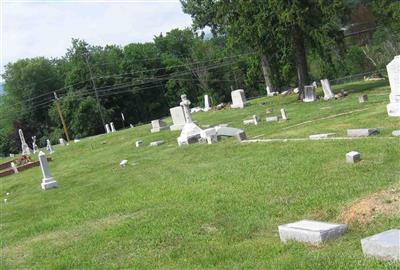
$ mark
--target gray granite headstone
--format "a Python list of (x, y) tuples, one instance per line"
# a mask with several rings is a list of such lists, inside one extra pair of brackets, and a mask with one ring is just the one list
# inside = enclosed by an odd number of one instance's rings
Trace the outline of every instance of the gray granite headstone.
[(379, 130), (376, 128), (365, 128), (363, 129), (348, 129), (347, 132), (347, 136), (350, 137), (364, 137), (368, 136), (375, 135), (379, 134)]
[(400, 261), (400, 229), (393, 229), (362, 239), (361, 244), (364, 255), (368, 257), (374, 257), (379, 259)]

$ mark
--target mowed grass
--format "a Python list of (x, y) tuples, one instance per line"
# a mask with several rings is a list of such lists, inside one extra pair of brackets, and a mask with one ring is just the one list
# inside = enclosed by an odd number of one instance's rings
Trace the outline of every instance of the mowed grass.
[[(386, 82), (363, 82), (334, 87), (351, 91), (345, 99), (304, 104), (297, 101), (295, 96), (254, 99), (246, 109), (216, 111), (193, 114), (200, 126), (227, 123), (234, 127), (245, 128), (248, 137), (271, 138), (304, 138), (316, 133), (335, 132), (340, 136), (345, 136), (347, 128), (378, 127), (382, 134), (373, 138), (352, 140), (296, 141), (266, 143), (240, 144), (232, 138), (225, 139), (214, 145), (193, 145), (178, 148), (176, 141), (179, 131), (150, 134), (148, 125), (82, 140), (67, 147), (57, 146), (49, 167), (61, 187), (46, 191), (40, 189), (41, 174), (40, 167), (1, 179), (2, 198), (9, 198), (7, 203), (1, 203), (1, 269), (278, 269), (400, 269), (399, 264), (363, 258), (359, 239), (388, 229), (400, 227), (400, 215), (378, 216), (368, 225), (349, 225), (349, 232), (341, 238), (317, 247), (296, 243), (282, 244), (279, 239), (278, 225), (306, 218), (339, 223), (339, 217), (343, 210), (359, 198), (381, 190), (388, 189), (400, 183), (400, 138), (389, 137), (392, 131), (400, 128), (400, 120), (388, 117), (386, 111), (389, 89)], [(285, 122), (265, 123), (266, 108), (273, 108), (276, 116), (281, 108), (287, 109), (289, 120)], [(345, 164), (345, 153), (354, 150), (362, 153), (362, 162), (353, 165)], [(254, 114), (260, 115), (264, 121), (258, 126), (242, 126), (242, 120)], [(369, 102), (359, 105), (357, 97), (362, 94), (369, 94)], [(149, 142), (164, 139), (166, 144), (156, 147), (148, 147)], [(146, 147), (134, 148), (134, 142), (138, 139), (144, 140)], [(129, 160), (125, 168), (118, 167), (121, 159)], [(354, 112), (326, 119), (331, 115)], [(315, 122), (301, 124), (311, 119)]]

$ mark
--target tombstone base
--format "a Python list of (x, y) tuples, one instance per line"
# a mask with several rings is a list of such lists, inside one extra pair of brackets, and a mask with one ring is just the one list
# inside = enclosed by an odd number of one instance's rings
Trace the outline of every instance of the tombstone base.
[(58, 183), (53, 179), (55, 178), (50, 178), (46, 179), (43, 179), (41, 184), (41, 188), (44, 190), (45, 190), (53, 188), (57, 188), (58, 187)]
[(400, 103), (391, 103), (387, 105), (387, 111), (389, 116), (394, 117), (400, 117)]
[(182, 130), (184, 126), (185, 125), (171, 125), (170, 128), (171, 131)]

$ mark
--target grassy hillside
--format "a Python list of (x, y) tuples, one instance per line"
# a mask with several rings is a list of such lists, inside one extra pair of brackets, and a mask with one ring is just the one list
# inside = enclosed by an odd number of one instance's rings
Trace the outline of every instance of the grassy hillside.
[[(227, 110), (193, 114), (199, 125), (226, 123), (234, 127), (245, 128), (249, 138), (304, 138), (311, 134), (333, 131), (344, 137), (347, 128), (377, 127), (382, 131), (378, 137), (352, 140), (296, 141), (265, 143), (240, 144), (233, 139), (224, 139), (216, 145), (193, 145), (179, 148), (176, 142), (179, 131), (150, 134), (148, 125), (86, 139), (66, 147), (57, 146), (49, 167), (61, 187), (47, 191), (40, 191), (41, 172), (39, 167), (1, 180), (2, 198), (9, 198), (7, 203), (1, 203), (1, 269), (155, 269), (205, 269), (394, 269), (400, 265), (363, 258), (360, 245), (361, 238), (392, 228), (400, 227), (400, 214), (377, 215), (367, 223), (352, 223), (344, 237), (316, 247), (295, 243), (281, 244), (276, 226), (304, 218), (341, 223), (342, 212), (359, 199), (375, 192), (400, 187), (400, 138), (389, 137), (392, 131), (400, 128), (400, 119), (388, 118), (386, 111), (389, 89), (386, 82), (361, 83), (334, 87), (348, 90), (351, 94), (345, 99), (304, 104), (297, 101), (295, 96), (254, 99), (246, 109)], [(266, 108), (273, 108), (277, 115), (280, 108), (285, 108), (290, 116), (287, 122), (265, 123)], [(362, 153), (362, 162), (353, 165), (345, 164), (345, 153), (355, 149)], [(263, 119), (262, 125), (244, 127), (241, 120), (258, 113)], [(356, 98), (361, 94), (369, 94), (369, 102), (360, 105)], [(150, 142), (159, 139), (165, 140), (166, 144), (156, 147), (147, 146)], [(144, 140), (146, 147), (134, 148), (134, 142), (138, 139)], [(129, 161), (125, 168), (120, 168), (118, 164), (123, 158)]]

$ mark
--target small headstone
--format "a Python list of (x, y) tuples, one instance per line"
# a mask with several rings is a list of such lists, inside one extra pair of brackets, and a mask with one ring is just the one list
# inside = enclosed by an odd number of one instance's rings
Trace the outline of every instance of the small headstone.
[(137, 148), (143, 145), (143, 141), (141, 140), (137, 140), (135, 143), (135, 145)]
[(314, 140), (324, 139), (328, 138), (333, 137), (337, 134), (335, 133), (323, 133), (321, 134), (317, 134), (311, 135), (310, 134), (309, 139)]
[(108, 133), (106, 134), (111, 133), (110, 125), (108, 124), (105, 125), (106, 133)]
[(200, 137), (205, 140), (208, 144), (213, 144), (218, 142), (217, 132), (216, 132), (215, 128), (207, 128), (209, 129), (202, 130), (200, 134)]
[(355, 151), (352, 151), (346, 154), (346, 162), (349, 163), (355, 163), (361, 161), (361, 157), (360, 153)]
[(239, 89), (231, 92), (232, 103), (231, 108), (244, 108), (246, 104), (247, 101), (246, 100), (245, 93), (243, 89)]
[(45, 190), (58, 187), (58, 184), (52, 176), (49, 170), (47, 158), (45, 154), (43, 152), (39, 152), (39, 154), (38, 156), (40, 164), (43, 177), (41, 185), (42, 189)]
[(244, 119), (243, 124), (246, 125), (252, 124), (254, 125), (258, 125), (259, 121), (260, 123), (260, 119), (257, 115), (253, 115), (252, 118), (253, 119), (245, 120)]
[(111, 132), (116, 132), (116, 130), (113, 122), (110, 122)]
[(158, 119), (156, 120), (152, 120), (151, 123), (152, 126), (151, 133), (161, 132), (159, 131), (169, 129), (169, 126), (163, 121)]
[(304, 95), (303, 102), (314, 102), (316, 99), (316, 95), (314, 86), (310, 85), (306, 86), (304, 86)]
[(273, 109), (271, 108), (272, 109), (267, 109), (266, 112), (266, 114), (270, 114), (273, 113)]
[(396, 137), (400, 137), (400, 130), (396, 130), (392, 132), (392, 135)]
[(9, 157), (13, 157), (11, 158), (15, 157), (15, 154), (11, 153), (10, 152)]
[(77, 143), (81, 141), (78, 139), (74, 139), (74, 143)]
[(313, 81), (312, 86), (314, 86), (316, 89), (318, 86), (316, 81), (315, 81)]
[(36, 136), (32, 136), (31, 139), (32, 137), (32, 145), (33, 153), (36, 154), (34, 153), (39, 152), (39, 149), (36, 143)]
[(271, 90), (267, 85), (266, 89), (267, 93), (267, 96), (274, 96), (278, 95), (278, 92), (271, 91)]
[(164, 142), (163, 140), (158, 140), (160, 141), (155, 141), (150, 143), (150, 146), (158, 146), (165, 143)]
[(363, 103), (368, 101), (368, 95), (361, 95), (363, 96), (359, 96), (358, 99), (359, 103)]
[(225, 103), (221, 103), (217, 105), (216, 108), (218, 110), (220, 110), (224, 108), (225, 107)]
[(170, 128), (172, 130), (181, 130), (184, 126), (186, 122), (184, 112), (182, 107), (181, 106), (177, 106), (170, 109), (170, 113), (173, 123), (172, 127), (171, 125)]
[(337, 224), (306, 220), (302, 220), (297, 222), (278, 226), (279, 234), (280, 238), (282, 242), (293, 241), (303, 242), (317, 245), (329, 240), (337, 238), (344, 234), (347, 230), (347, 225), (343, 224)]
[(390, 102), (387, 106), (387, 111), (389, 116), (394, 117), (400, 117), (400, 55), (398, 55), (394, 57), (394, 58), (387, 66), (387, 71), (389, 79), (391, 90), (391, 92), (389, 96), (390, 100)]
[(296, 95), (297, 94), (299, 93), (299, 88), (294, 88), (293, 91)]
[(211, 100), (208, 95), (204, 95), (204, 111), (206, 111), (206, 112), (210, 110), (211, 108)]
[(12, 169), (13, 170), (15, 174), (19, 173), (19, 172), (15, 163), (14, 162), (10, 162), (12, 163), (10, 164)]
[(121, 166), (119, 167), (125, 167), (128, 162), (127, 160), (122, 160), (119, 165)]
[(364, 137), (368, 136), (375, 135), (379, 134), (379, 130), (376, 128), (365, 128), (363, 129), (348, 129), (347, 132), (347, 136), (350, 137)]
[(46, 142), (47, 143), (46, 147), (47, 151), (51, 154), (55, 151), (54, 150), (49, 139), (47, 139)]
[(130, 123), (130, 128), (134, 128), (135, 127), (131, 124)]
[(271, 116), (273, 117), (268, 117), (266, 118), (266, 122), (276, 122), (280, 120), (280, 116)]
[(288, 118), (287, 114), (284, 108), (281, 108), (280, 112), (281, 110), (281, 116), (282, 120), (287, 120)]
[(372, 257), (384, 260), (389, 260), (400, 261), (400, 229), (393, 229), (362, 239), (361, 243), (363, 254), (367, 257)]
[(328, 79), (324, 79), (320, 81), (323, 89), (324, 95), (324, 100), (328, 100), (336, 98), (332, 91), (330, 83)]
[(203, 112), (204, 110), (200, 107), (193, 107), (195, 108), (191, 108), (190, 111), (192, 113)]
[(59, 139), (59, 144), (63, 146), (66, 146), (67, 144), (67, 142), (62, 138)]

